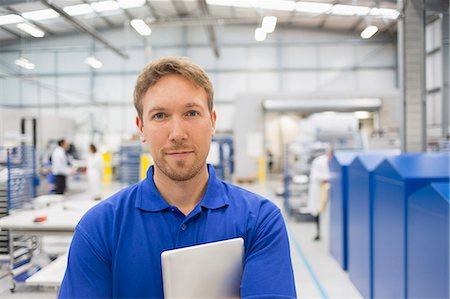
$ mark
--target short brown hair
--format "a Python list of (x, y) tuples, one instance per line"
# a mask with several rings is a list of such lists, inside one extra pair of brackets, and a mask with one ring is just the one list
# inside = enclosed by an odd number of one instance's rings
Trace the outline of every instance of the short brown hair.
[(164, 57), (147, 64), (138, 77), (135, 85), (134, 94), (134, 105), (141, 120), (143, 115), (142, 99), (147, 90), (154, 85), (163, 77), (167, 75), (174, 74), (180, 75), (206, 91), (209, 111), (212, 113), (213, 107), (213, 101), (214, 93), (212, 84), (206, 72), (201, 67), (184, 57)]

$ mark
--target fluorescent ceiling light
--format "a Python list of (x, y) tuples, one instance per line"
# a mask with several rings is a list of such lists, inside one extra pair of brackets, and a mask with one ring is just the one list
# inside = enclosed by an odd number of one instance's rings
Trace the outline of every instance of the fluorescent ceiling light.
[(133, 19), (130, 23), (133, 28), (141, 35), (144, 36), (149, 36), (152, 32), (150, 27), (141, 19)]
[(10, 14), (6, 15), (0, 16), (0, 25), (4, 25), (20, 23), (23, 22), (23, 18), (21, 16), (14, 14)]
[(371, 113), (367, 111), (356, 111), (355, 110), (354, 115), (357, 119), (369, 119), (371, 117)]
[(19, 29), (31, 35), (31, 36), (39, 38), (44, 36), (45, 34), (46, 33), (35, 26), (31, 24), (27, 23), (21, 23), (16, 25)]
[(92, 8), (97, 12), (103, 12), (108, 11), (115, 10), (119, 9), (119, 4), (115, 1), (102, 1), (100, 2), (95, 2), (91, 4)]
[(379, 29), (375, 26), (372, 25), (367, 27), (360, 33), (361, 38), (366, 39), (371, 38), (378, 30)]
[(277, 17), (275, 16), (265, 16), (263, 19), (262, 24), (261, 26), (266, 33), (270, 33), (274, 32), (276, 25), (277, 21)]
[(258, 41), (263, 41), (265, 40), (267, 35), (266, 31), (262, 28), (256, 28), (255, 33), (255, 40)]
[(400, 14), (396, 9), (378, 8), (372, 8), (370, 11), (370, 15), (384, 17), (382, 18), (397, 19)]
[(278, 0), (262, 0), (264, 1), (258, 0), (207, 0), (208, 5), (231, 6), (245, 8), (258, 8), (262, 9), (271, 10), (292, 11), (295, 10), (296, 4), (294, 1)]
[(28, 19), (37, 21), (42, 20), (51, 19), (59, 17), (59, 13), (58, 13), (52, 9), (45, 9), (43, 10), (32, 11), (28, 12), (22, 13), (22, 17)]
[(333, 6), (331, 13), (333, 14), (342, 15), (357, 15), (359, 16), (366, 15), (370, 12), (370, 8), (368, 7), (362, 6), (342, 5), (338, 4)]
[(95, 56), (90, 56), (85, 59), (84, 62), (93, 68), (97, 69), (102, 67), (103, 66), (102, 62), (98, 60)]
[(297, 2), (296, 6), (296, 10), (299, 12), (311, 13), (320, 14), (330, 11), (333, 5), (328, 3), (307, 2), (299, 1), (301, 2)]
[(23, 68), (28, 69), (30, 70), (35, 68), (35, 64), (32, 63), (28, 60), (22, 57), (20, 58), (15, 60), (15, 64)]
[(143, 6), (146, 2), (146, 0), (118, 0), (118, 5), (119, 3), (120, 8), (125, 9), (137, 7)]
[(93, 7), (92, 9), (91, 5), (84, 3), (86, 4), (81, 4), (77, 5), (67, 6), (63, 8), (64, 11), (71, 16), (75, 16), (79, 15), (88, 14), (93, 12)]

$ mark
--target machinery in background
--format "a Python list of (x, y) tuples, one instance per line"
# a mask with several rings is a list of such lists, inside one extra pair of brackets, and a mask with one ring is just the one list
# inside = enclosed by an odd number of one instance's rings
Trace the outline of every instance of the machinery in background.
[(299, 137), (292, 143), (285, 145), (284, 160), (283, 189), (284, 209), (291, 215), (295, 215), (301, 219), (311, 219), (306, 215), (302, 214), (301, 210), (306, 207), (307, 203), (308, 190), (310, 169), (312, 161), (318, 156), (324, 153), (327, 149), (342, 150), (361, 150), (365, 148), (365, 143), (359, 131), (358, 120), (353, 113), (346, 113), (325, 112), (312, 114), (309, 118), (303, 120), (299, 123), (300, 131)]
[(216, 171), (216, 175), (223, 180), (231, 182), (234, 171), (234, 154), (233, 141), (232, 137), (226, 136), (214, 136), (211, 143), (209, 155), (208, 154), (207, 162), (213, 165)]

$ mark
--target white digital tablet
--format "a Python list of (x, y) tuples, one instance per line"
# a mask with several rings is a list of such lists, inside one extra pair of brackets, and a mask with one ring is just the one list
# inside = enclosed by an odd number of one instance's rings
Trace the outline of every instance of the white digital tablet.
[(161, 254), (163, 283), (164, 291), (164, 298), (168, 299), (179, 298), (240, 298), (240, 286), (243, 269), (244, 241), (241, 237), (227, 240), (209, 243), (177, 249), (165, 251)]

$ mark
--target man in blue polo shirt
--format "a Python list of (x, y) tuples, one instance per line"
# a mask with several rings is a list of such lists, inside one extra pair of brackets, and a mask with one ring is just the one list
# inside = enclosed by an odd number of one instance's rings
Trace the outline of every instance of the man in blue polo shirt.
[(160, 254), (166, 250), (239, 237), (243, 237), (245, 246), (244, 269), (241, 287), (241, 298), (295, 298), (296, 294), (287, 233), (280, 210), (269, 200), (218, 179), (212, 166), (205, 164), (215, 127), (216, 114), (213, 108), (213, 88), (208, 76), (199, 66), (184, 58), (167, 57), (158, 60), (146, 66), (138, 78), (134, 93), (134, 102), (137, 112), (136, 122), (142, 142), (146, 142), (154, 160), (154, 166), (149, 168), (146, 179), (119, 192), (91, 209), (77, 225), (69, 253), (68, 265), (58, 298), (163, 298), (163, 291)]

